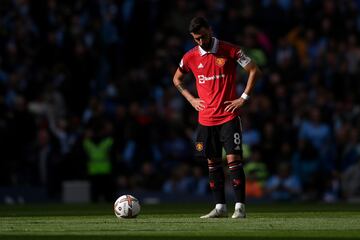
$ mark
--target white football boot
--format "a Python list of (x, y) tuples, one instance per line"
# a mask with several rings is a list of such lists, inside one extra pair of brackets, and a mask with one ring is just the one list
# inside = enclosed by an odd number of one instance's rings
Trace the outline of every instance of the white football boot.
[(235, 210), (232, 216), (233, 219), (240, 218), (246, 218), (246, 216), (245, 205), (241, 203), (236, 203), (235, 208)]
[(204, 219), (209, 218), (226, 218), (228, 217), (227, 213), (227, 209), (225, 205), (223, 206), (217, 206), (209, 213), (200, 217), (200, 218)]

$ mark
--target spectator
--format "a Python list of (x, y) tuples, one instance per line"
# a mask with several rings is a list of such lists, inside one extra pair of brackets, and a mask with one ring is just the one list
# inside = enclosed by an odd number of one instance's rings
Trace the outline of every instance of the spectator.
[(265, 188), (266, 193), (269, 194), (271, 200), (280, 201), (299, 201), (301, 196), (301, 185), (300, 181), (296, 175), (291, 174), (291, 167), (289, 163), (283, 162), (278, 165), (277, 172), (273, 175), (267, 180)]

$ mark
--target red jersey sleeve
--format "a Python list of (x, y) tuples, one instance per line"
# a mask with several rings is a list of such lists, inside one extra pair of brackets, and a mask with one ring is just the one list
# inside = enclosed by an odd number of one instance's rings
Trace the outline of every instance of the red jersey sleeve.
[(185, 54), (181, 60), (179, 64), (179, 70), (184, 73), (188, 73), (190, 71), (188, 58), (188, 54)]
[(230, 48), (230, 57), (234, 59), (239, 65), (244, 68), (247, 64), (251, 62), (251, 58), (246, 55), (240, 47), (235, 45), (231, 45)]

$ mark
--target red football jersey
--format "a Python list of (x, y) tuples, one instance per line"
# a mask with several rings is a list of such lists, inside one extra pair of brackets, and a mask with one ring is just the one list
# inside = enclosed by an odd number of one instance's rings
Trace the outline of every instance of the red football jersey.
[(199, 46), (194, 47), (184, 55), (179, 65), (179, 69), (184, 73), (192, 72), (195, 77), (197, 90), (200, 99), (205, 100), (205, 109), (199, 112), (199, 123), (206, 126), (212, 126), (221, 124), (231, 120), (239, 114), (224, 111), (226, 106), (223, 102), (227, 101), (237, 99), (235, 79), (236, 81), (236, 71), (237, 63), (244, 67), (252, 60), (243, 53), (241, 48), (232, 44), (213, 38), (213, 45), (211, 50), (207, 52)]

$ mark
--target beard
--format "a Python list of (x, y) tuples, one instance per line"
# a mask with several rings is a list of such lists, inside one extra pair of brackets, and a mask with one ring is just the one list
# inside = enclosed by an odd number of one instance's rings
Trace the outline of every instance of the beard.
[(212, 46), (212, 40), (213, 42), (212, 37), (207, 43), (203, 43), (201, 46), (201, 48), (205, 50), (206, 51), (207, 51), (211, 50)]

